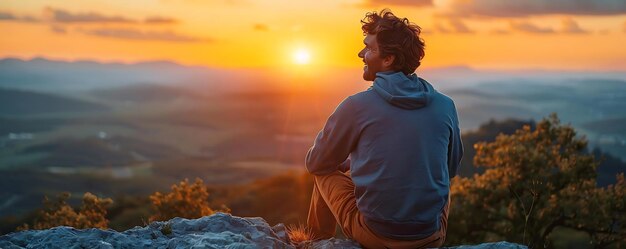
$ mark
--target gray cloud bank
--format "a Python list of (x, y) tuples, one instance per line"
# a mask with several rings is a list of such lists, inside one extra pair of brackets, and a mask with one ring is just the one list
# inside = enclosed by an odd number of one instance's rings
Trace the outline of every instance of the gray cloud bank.
[(72, 13), (65, 10), (48, 7), (44, 11), (54, 22), (69, 23), (131, 23), (136, 21), (130, 18), (118, 15), (112, 16), (108, 16), (104, 15), (94, 12)]
[(562, 14), (579, 15), (617, 15), (626, 14), (626, 0), (454, 0), (449, 7), (450, 14), (458, 16), (481, 16), (504, 17), (521, 17), (537, 15)]
[(102, 37), (123, 39), (132, 40), (150, 40), (157, 41), (180, 42), (211, 42), (211, 39), (195, 37), (176, 33), (172, 31), (144, 31), (133, 29), (118, 29), (100, 28), (102, 29), (85, 30), (81, 30), (82, 33), (90, 35)]
[(39, 20), (38, 19), (31, 16), (18, 16), (10, 12), (2, 11), (0, 11), (0, 21), (8, 21), (27, 22), (39, 22)]
[(433, 0), (380, 0), (365, 0), (363, 3), (364, 6), (371, 7), (376, 6), (374, 7), (379, 7), (383, 6), (385, 7), (390, 5), (403, 6), (411, 6), (420, 7), (429, 6), (433, 6)]

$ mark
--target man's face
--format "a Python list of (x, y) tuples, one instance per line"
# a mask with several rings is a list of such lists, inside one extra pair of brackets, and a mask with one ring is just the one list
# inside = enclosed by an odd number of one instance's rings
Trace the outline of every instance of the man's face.
[(388, 64), (383, 57), (381, 59), (379, 48), (376, 37), (376, 35), (367, 34), (364, 40), (365, 47), (359, 52), (358, 57), (362, 58), (364, 63), (365, 63), (363, 75), (363, 79), (367, 81), (374, 81), (376, 77), (376, 73), (390, 70), (389, 66), (384, 64)]

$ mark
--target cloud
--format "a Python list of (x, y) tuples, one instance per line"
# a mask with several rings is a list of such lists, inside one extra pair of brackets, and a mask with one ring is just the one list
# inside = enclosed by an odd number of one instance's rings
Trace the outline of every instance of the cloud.
[(17, 16), (9, 12), (0, 11), (0, 21), (9, 21), (28, 22), (39, 22), (40, 20), (31, 16)]
[(29, 16), (17, 16), (12, 13), (4, 11), (0, 11), (0, 21), (10, 21), (33, 22), (45, 22), (58, 24), (63, 23), (69, 24), (74, 23), (129, 23), (158, 24), (158, 25), (165, 24), (175, 24), (179, 23), (179, 20), (171, 17), (157, 16), (151, 16), (147, 17), (141, 22), (135, 19), (130, 18), (118, 15), (113, 16), (109, 16), (94, 12), (72, 13), (66, 10), (49, 7), (43, 9), (43, 20)]
[(560, 31), (563, 33), (578, 34), (582, 34), (591, 33), (588, 31), (583, 29), (579, 26), (577, 22), (576, 22), (571, 18), (566, 18), (562, 20), (562, 28)]
[(518, 31), (526, 33), (543, 34), (548, 34), (555, 33), (555, 31), (551, 28), (546, 28), (537, 26), (531, 23), (525, 22), (511, 22), (510, 24), (510, 28), (515, 31)]
[(122, 39), (133, 40), (149, 40), (156, 41), (179, 42), (211, 42), (213, 39), (202, 38), (180, 34), (178, 34), (172, 31), (144, 31), (133, 29), (115, 29), (101, 28), (103, 29), (83, 30), (82, 29), (82, 33), (90, 35), (102, 37)]
[(440, 24), (436, 24), (434, 28), (434, 30), (435, 30), (439, 33), (451, 33), (451, 31), (447, 28), (445, 27)]
[(537, 15), (563, 14), (578, 15), (619, 15), (626, 14), (626, 1), (622, 0), (513, 0), (509, 1), (497, 0), (452, 0), (445, 7), (448, 11), (448, 15), (461, 16), (482, 16), (505, 17), (521, 17)]
[(5, 12), (0, 12), (0, 20), (14, 20), (18, 19), (11, 13)]
[(49, 16), (53, 22), (70, 23), (132, 23), (137, 21), (129, 18), (117, 15), (118, 16), (107, 16), (94, 12), (72, 13), (65, 10), (46, 7), (44, 10), (45, 15)]
[(503, 35), (510, 34), (510, 31), (503, 29), (494, 29), (489, 32), (491, 34), (499, 35)]
[(511, 32), (519, 32), (535, 34), (555, 34), (559, 33), (566, 34), (587, 34), (591, 33), (591, 32), (580, 27), (578, 23), (570, 17), (567, 17), (561, 20), (561, 27), (558, 29), (554, 29), (550, 27), (541, 27), (529, 22), (510, 22), (510, 31), (500, 30), (490, 32), (493, 34), (507, 34)]
[(161, 0), (158, 2), (167, 3), (174, 3), (172, 4), (182, 3), (187, 5), (190, 4), (200, 5), (206, 7), (206, 6), (225, 5), (223, 4), (232, 5), (249, 5), (253, 3), (249, 0)]
[(168, 17), (156, 16), (151, 16), (153, 17), (148, 17), (144, 19), (144, 23), (149, 24), (177, 24), (179, 21), (176, 19)]
[(435, 30), (439, 32), (440, 33), (455, 33), (466, 34), (470, 34), (475, 32), (476, 31), (472, 30), (460, 20), (456, 18), (448, 18), (447, 21), (447, 25), (443, 26), (440, 22), (435, 25)]
[(429, 6), (433, 6), (433, 0), (389, 0), (385, 1), (381, 0), (364, 0), (362, 4), (363, 5), (368, 7), (377, 6), (387, 6), (391, 5), (402, 6), (425, 7)]
[(450, 25), (456, 33), (474, 33), (474, 31), (469, 29), (464, 23), (457, 19), (450, 19), (449, 22)]

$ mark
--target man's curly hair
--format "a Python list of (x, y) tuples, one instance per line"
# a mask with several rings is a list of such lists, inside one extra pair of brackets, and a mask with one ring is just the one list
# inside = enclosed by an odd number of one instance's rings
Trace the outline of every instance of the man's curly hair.
[(422, 38), (420, 38), (421, 28), (417, 25), (411, 22), (406, 18), (398, 18), (388, 9), (383, 9), (380, 13), (372, 12), (367, 13), (365, 17), (361, 22), (364, 35), (377, 35), (377, 40), (380, 51), (380, 56), (384, 58), (389, 55), (396, 56), (391, 68), (401, 71), (407, 75), (413, 73), (421, 64), (421, 60), (425, 54), (424, 50), (425, 44)]

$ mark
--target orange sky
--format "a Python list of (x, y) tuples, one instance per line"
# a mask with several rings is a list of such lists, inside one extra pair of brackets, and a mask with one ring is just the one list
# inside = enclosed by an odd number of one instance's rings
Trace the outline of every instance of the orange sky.
[[(254, 67), (273, 68), (322, 66), (327, 67), (361, 67), (362, 63), (356, 56), (362, 45), (362, 34), (359, 21), (367, 11), (378, 10), (388, 6), (397, 16), (406, 17), (423, 28), (427, 47), (424, 67), (466, 65), (477, 68), (509, 69), (530, 68), (586, 70), (626, 70), (626, 1), (620, 0), (589, 1), (584, 6), (576, 4), (585, 1), (571, 0), (536, 0), (514, 1), (472, 0), (400, 0), (384, 1), (387, 5), (380, 5), (377, 0), (318, 0), (314, 1), (292, 0), (145, 0), (123, 1), (97, 0), (70, 1), (22, 0), (5, 0), (0, 3), (0, 28), (4, 33), (0, 40), (0, 57), (30, 58), (36, 56), (68, 60), (87, 59), (129, 62), (149, 60), (170, 60), (185, 64), (195, 64), (219, 67)], [(310, 54), (310, 63), (297, 66), (293, 58), (295, 52), (305, 50)]]

